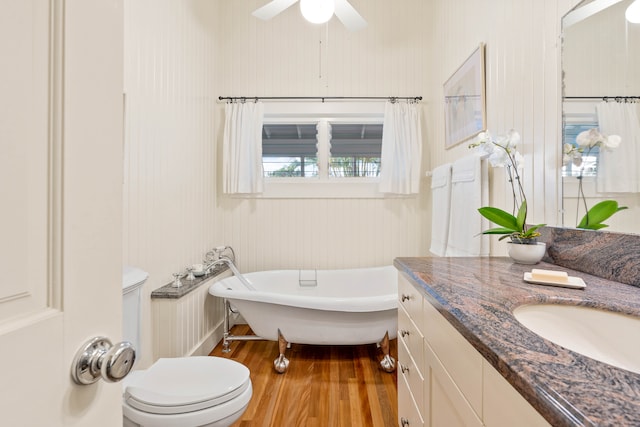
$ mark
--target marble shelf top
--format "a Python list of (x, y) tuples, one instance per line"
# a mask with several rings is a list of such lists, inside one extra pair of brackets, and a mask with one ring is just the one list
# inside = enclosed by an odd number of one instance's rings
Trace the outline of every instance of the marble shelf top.
[(181, 279), (182, 286), (178, 287), (173, 287), (173, 282), (167, 284), (155, 290), (151, 294), (151, 299), (178, 299), (186, 295), (196, 289), (202, 284), (218, 276), (229, 269), (226, 265), (221, 265), (212, 269), (211, 273), (203, 276), (197, 277), (193, 280), (188, 280), (184, 278)]
[(512, 310), (519, 305), (537, 303), (554, 303), (590, 306), (640, 316), (640, 291), (638, 287), (608, 280), (552, 264), (540, 263), (535, 268), (567, 271), (569, 275), (583, 278), (588, 286), (583, 290), (534, 285), (524, 282), (523, 273), (531, 270), (532, 266), (515, 264), (507, 257), (473, 258), (397, 258), (393, 263), (422, 293), (425, 297), (510, 383), (552, 426), (640, 426), (640, 375), (599, 362), (566, 349), (542, 338), (521, 325), (512, 314)]

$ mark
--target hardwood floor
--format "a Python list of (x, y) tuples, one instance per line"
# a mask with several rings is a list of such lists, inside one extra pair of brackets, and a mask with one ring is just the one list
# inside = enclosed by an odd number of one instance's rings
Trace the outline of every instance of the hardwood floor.
[[(253, 394), (249, 407), (233, 427), (275, 426), (290, 427), (294, 426), (323, 427), (389, 427), (397, 425), (397, 398), (396, 373), (386, 373), (379, 366), (378, 362), (382, 355), (376, 345), (346, 346), (316, 346), (292, 344), (285, 354), (290, 361), (289, 370), (283, 374), (276, 373), (273, 368), (273, 361), (278, 355), (277, 343), (268, 341), (236, 341), (231, 343), (231, 353), (222, 353), (220, 343), (209, 355), (229, 358), (244, 364), (250, 369), (253, 388)], [(241, 335), (251, 333), (247, 325), (237, 325), (232, 330), (232, 334)], [(391, 355), (397, 360), (396, 340), (391, 340)]]

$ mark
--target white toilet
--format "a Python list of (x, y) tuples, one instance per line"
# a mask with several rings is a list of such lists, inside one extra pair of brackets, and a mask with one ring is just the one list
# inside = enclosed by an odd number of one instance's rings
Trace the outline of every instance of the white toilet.
[[(123, 394), (123, 427), (141, 426), (146, 427), (223, 427), (231, 425), (244, 413), (252, 395), (252, 387), (248, 368), (237, 362), (219, 357), (200, 356), (196, 357), (161, 358), (148, 369), (133, 371), (122, 380)], [(140, 301), (141, 286), (147, 280), (147, 272), (126, 266), (123, 272), (123, 339), (132, 343), (137, 352), (140, 348)]]

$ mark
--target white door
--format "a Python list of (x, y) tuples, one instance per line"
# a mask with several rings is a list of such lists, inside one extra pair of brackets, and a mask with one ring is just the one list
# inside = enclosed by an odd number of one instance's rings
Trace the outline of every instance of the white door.
[(76, 385), (71, 378), (71, 364), (77, 350), (87, 339), (102, 334), (115, 342), (121, 339), (122, 86), (123, 0), (0, 0), (0, 272), (2, 280), (0, 287), (0, 425), (36, 427), (77, 426), (121, 426), (120, 384), (101, 381), (89, 386)]

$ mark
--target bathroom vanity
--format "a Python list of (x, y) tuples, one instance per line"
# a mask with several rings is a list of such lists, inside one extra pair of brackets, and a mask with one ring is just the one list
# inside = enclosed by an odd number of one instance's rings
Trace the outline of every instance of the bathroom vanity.
[(586, 306), (640, 316), (640, 288), (601, 278), (552, 264), (540, 263), (535, 268), (567, 271), (569, 275), (583, 278), (587, 286), (584, 290), (528, 284), (522, 276), (533, 267), (515, 264), (508, 258), (435, 258), (399, 258), (393, 263), (399, 271), (398, 366), (398, 420), (400, 426), (519, 426), (640, 425), (640, 375), (593, 359), (548, 341), (525, 327), (513, 315), (514, 308), (527, 304), (562, 304)]

